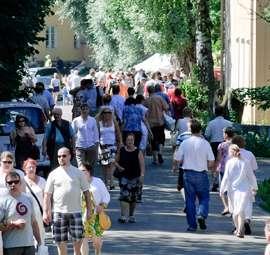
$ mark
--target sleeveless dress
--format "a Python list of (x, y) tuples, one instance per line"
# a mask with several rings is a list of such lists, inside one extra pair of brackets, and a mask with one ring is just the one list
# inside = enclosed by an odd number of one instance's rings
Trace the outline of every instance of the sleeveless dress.
[(140, 181), (140, 168), (138, 156), (139, 151), (138, 148), (131, 152), (126, 150), (123, 146), (120, 151), (120, 156), (119, 165), (123, 167), (126, 170), (124, 170), (121, 178), (119, 178), (120, 195), (119, 200), (131, 203), (132, 202), (136, 202), (140, 199), (142, 190), (141, 187), (142, 185)]

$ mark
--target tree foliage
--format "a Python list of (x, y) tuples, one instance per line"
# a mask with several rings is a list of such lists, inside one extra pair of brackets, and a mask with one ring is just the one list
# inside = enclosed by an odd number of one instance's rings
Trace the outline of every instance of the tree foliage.
[(242, 88), (233, 90), (233, 97), (234, 95), (237, 99), (245, 104), (249, 104), (252, 106), (257, 106), (259, 110), (260, 109), (266, 111), (264, 110), (270, 109), (270, 86), (262, 86), (264, 87), (252, 88)]
[[(99, 65), (106, 67), (124, 68), (125, 69), (137, 63), (153, 53), (167, 53), (174, 54), (182, 60), (181, 64), (187, 65), (190, 63), (196, 63), (195, 48), (195, 22), (197, 15), (194, 1), (188, 0), (98, 0), (57, 0), (61, 7), (61, 12), (62, 16), (71, 19), (73, 26), (77, 32), (82, 34), (86, 37), (88, 42), (94, 49), (95, 57)], [(219, 20), (217, 13), (220, 0), (211, 0), (211, 18), (213, 18), (213, 23), (209, 25), (214, 28), (214, 40), (218, 42)]]
[(1, 33), (0, 41), (0, 100), (8, 100), (18, 94), (18, 89), (20, 85), (21, 78), (24, 71), (24, 63), (28, 57), (36, 52), (33, 46), (43, 39), (36, 35), (44, 28), (44, 19), (50, 12), (50, 6), (53, 0), (5, 0), (1, 2), (0, 17), (0, 35)]

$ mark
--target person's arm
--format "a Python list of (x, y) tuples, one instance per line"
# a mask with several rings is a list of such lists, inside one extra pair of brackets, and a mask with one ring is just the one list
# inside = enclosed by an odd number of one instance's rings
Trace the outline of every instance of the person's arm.
[(41, 245), (41, 241), (40, 230), (37, 222), (35, 217), (33, 216), (32, 215), (32, 220), (31, 225), (32, 223), (33, 234), (38, 244), (38, 246)]
[(215, 161), (213, 160), (208, 160), (207, 163), (208, 169), (214, 171), (215, 169)]
[(140, 167), (140, 177), (142, 183), (144, 178), (145, 172), (145, 166), (144, 157), (141, 151), (139, 151), (138, 156), (139, 163)]
[(86, 219), (89, 220), (91, 216), (91, 203), (90, 194), (89, 190), (85, 190), (87, 191), (83, 191), (84, 197), (85, 197), (86, 207)]
[(52, 219), (51, 206), (51, 201), (52, 193), (46, 192), (44, 192), (43, 209), (43, 221), (47, 224), (49, 224), (50, 223)]

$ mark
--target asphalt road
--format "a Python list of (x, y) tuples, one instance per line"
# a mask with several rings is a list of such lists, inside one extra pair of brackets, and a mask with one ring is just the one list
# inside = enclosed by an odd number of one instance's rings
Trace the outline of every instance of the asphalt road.
[[(103, 255), (126, 254), (149, 255), (169, 255), (174, 254), (197, 255), (223, 255), (227, 254), (240, 255), (259, 255), (263, 254), (266, 243), (263, 231), (265, 220), (269, 218), (269, 214), (264, 211), (255, 203), (252, 224), (252, 236), (247, 236), (243, 239), (239, 239), (231, 234), (232, 227), (231, 218), (226, 216), (221, 216), (222, 205), (217, 193), (211, 193), (210, 208), (209, 218), (207, 220), (207, 231), (198, 230), (195, 234), (186, 232), (187, 225), (185, 215), (182, 211), (184, 206), (183, 201), (179, 193), (176, 189), (176, 183), (177, 177), (171, 173), (171, 149), (167, 147), (164, 154), (165, 161), (162, 166), (155, 166), (151, 165), (151, 158), (146, 157), (146, 170), (145, 183), (143, 197), (143, 203), (137, 205), (136, 223), (119, 224), (117, 220), (119, 216), (119, 204), (118, 197), (119, 189), (111, 191), (111, 202), (109, 206), (108, 212), (112, 220), (112, 228), (104, 234), (104, 238)], [(259, 181), (264, 179), (270, 177), (270, 160), (259, 160), (259, 169), (256, 173)], [(50, 254), (57, 254), (55, 246), (52, 241), (49, 235), (47, 241)], [(69, 242), (69, 254), (73, 254), (72, 246)], [(97, 176), (101, 176), (99, 167), (96, 170)], [(94, 254), (91, 245), (90, 254)], [(66, 108), (64, 113), (68, 116)]]

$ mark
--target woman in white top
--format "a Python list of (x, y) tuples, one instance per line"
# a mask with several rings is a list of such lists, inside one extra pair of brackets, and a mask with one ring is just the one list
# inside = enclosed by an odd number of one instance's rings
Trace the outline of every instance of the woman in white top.
[(50, 88), (51, 88), (53, 93), (53, 97), (55, 104), (57, 103), (58, 93), (59, 95), (61, 82), (60, 80), (57, 73), (54, 73), (54, 76), (51, 81)]
[(234, 224), (236, 228), (235, 233), (237, 237), (242, 238), (244, 237), (245, 208), (256, 192), (258, 188), (256, 178), (253, 171), (250, 166), (245, 160), (241, 158), (240, 151), (239, 147), (233, 143), (229, 148), (229, 154), (232, 158), (227, 161), (225, 168), (225, 172), (221, 183), (220, 190), (220, 194), (224, 194), (225, 191), (227, 191), (228, 197), (229, 211), (232, 213), (233, 217)]
[[(36, 160), (30, 159), (30, 158), (25, 161), (24, 160), (23, 169), (24, 170), (26, 175), (25, 175), (24, 179), (26, 183), (26, 193), (32, 196), (32, 197), (36, 219), (37, 220), (40, 232), (41, 242), (44, 246), (45, 240), (45, 231), (43, 223), (42, 215), (41, 211), (40, 206), (43, 207), (43, 198), (46, 182), (44, 178), (37, 175), (36, 174), (36, 170), (37, 164)], [(35, 198), (31, 192), (31, 191), (35, 194), (36, 198)]]
[[(99, 213), (103, 211), (107, 207), (110, 200), (110, 195), (105, 185), (101, 179), (91, 175), (92, 170), (90, 165), (82, 164), (80, 168), (85, 174), (85, 176), (89, 183), (89, 188), (91, 199), (92, 206), (91, 217), (90, 219), (84, 222), (85, 237), (82, 244), (81, 251), (82, 255), (89, 255), (88, 239), (91, 238), (93, 243), (93, 246), (95, 250), (95, 255), (100, 255), (102, 246), (102, 237), (103, 231), (100, 226), (99, 221)], [(83, 204), (83, 208), (85, 207)]]
[(99, 153), (99, 160), (101, 164), (103, 172), (104, 179), (105, 185), (111, 189), (114, 189), (113, 176), (113, 172), (116, 152), (121, 148), (122, 142), (121, 133), (117, 122), (115, 119), (111, 108), (107, 107), (102, 107), (97, 117), (97, 121), (99, 133), (100, 142)]

